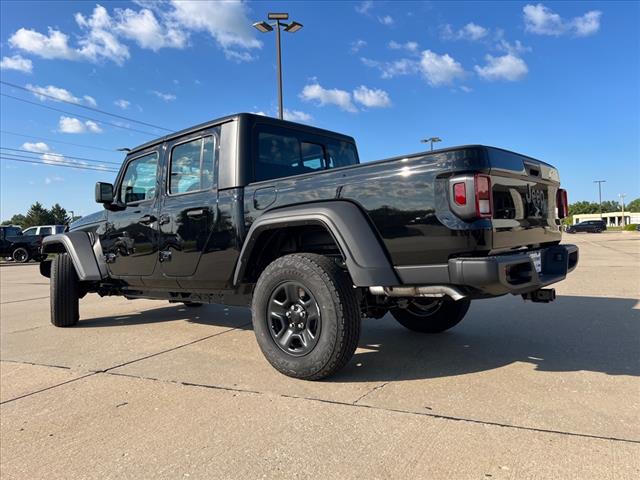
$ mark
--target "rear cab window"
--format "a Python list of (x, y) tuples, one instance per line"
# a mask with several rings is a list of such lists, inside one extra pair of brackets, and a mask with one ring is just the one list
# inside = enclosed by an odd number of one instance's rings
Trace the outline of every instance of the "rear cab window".
[(253, 181), (260, 181), (286, 177), (358, 164), (358, 157), (356, 148), (354, 143), (343, 140), (311, 134), (301, 131), (265, 125), (259, 125), (256, 129), (254, 140), (255, 150), (253, 176)]

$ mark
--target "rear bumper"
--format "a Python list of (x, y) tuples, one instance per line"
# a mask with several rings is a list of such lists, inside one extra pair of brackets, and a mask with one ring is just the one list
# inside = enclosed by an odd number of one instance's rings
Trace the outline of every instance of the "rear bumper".
[[(447, 284), (469, 288), (485, 296), (497, 296), (509, 293), (518, 294), (530, 292), (563, 280), (567, 274), (576, 268), (579, 257), (578, 246), (566, 244), (520, 253), (472, 258), (458, 258), (449, 260), (448, 264), (441, 265), (397, 267), (396, 271), (404, 284), (414, 285)], [(537, 273), (531, 253), (540, 251), (541, 271)]]

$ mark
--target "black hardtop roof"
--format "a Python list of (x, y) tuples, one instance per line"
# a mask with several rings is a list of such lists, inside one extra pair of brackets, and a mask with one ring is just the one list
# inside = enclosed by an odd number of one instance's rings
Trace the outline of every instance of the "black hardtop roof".
[(128, 155), (144, 150), (153, 146), (196, 131), (220, 124), (235, 120), (248, 122), (252, 124), (266, 124), (304, 130), (312, 134), (330, 137), (355, 143), (353, 137), (335, 132), (307, 125), (257, 114), (249, 113), (238, 113), (215, 119), (189, 127), (185, 129), (172, 133), (166, 135), (137, 146), (129, 151)]

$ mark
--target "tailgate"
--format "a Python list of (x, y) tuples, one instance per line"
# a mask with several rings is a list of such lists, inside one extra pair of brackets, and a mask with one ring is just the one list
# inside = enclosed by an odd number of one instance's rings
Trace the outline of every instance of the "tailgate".
[(531, 246), (560, 241), (561, 233), (557, 216), (556, 194), (560, 185), (558, 171), (549, 164), (511, 152), (494, 148), (487, 148), (491, 168), (490, 172), (492, 185), (493, 215), (493, 250), (501, 250), (527, 246)]

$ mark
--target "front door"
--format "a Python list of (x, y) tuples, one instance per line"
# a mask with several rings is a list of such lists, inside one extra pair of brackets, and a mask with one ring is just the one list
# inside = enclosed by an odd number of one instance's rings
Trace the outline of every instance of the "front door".
[(219, 126), (180, 139), (168, 145), (167, 175), (163, 185), (165, 191), (159, 219), (160, 238), (159, 257), (163, 274), (170, 277), (188, 277), (194, 275), (218, 217), (217, 202), (217, 164), (219, 144)]
[(108, 212), (105, 232), (101, 239), (102, 247), (110, 274), (114, 276), (148, 276), (153, 273), (157, 259), (157, 241), (158, 153), (154, 151), (128, 160), (124, 173), (117, 184), (115, 194), (119, 203), (125, 207), (121, 210)]

